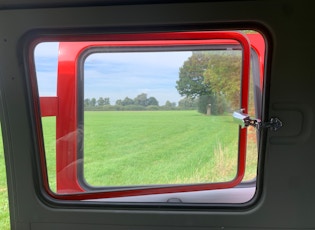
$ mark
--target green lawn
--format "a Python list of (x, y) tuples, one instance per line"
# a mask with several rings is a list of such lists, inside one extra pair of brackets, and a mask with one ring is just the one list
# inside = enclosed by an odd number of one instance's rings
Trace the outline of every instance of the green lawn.
[[(85, 112), (84, 139), (84, 175), (87, 182), (93, 186), (125, 185), (180, 183), (191, 183), (225, 181), (233, 179), (236, 173), (237, 159), (238, 129), (237, 125), (233, 123), (231, 116), (205, 116), (193, 111), (150, 111), (132, 112)], [(43, 118), (45, 145), (50, 186), (55, 191), (55, 117)], [(0, 229), (9, 229), (9, 219), (3, 155), (1, 151), (0, 156)], [(251, 136), (248, 149), (246, 179), (252, 179), (256, 173), (257, 151), (254, 143), (256, 138)], [(1, 142), (0, 150), (3, 150)]]
[[(84, 176), (87, 182), (93, 186), (125, 185), (180, 183), (191, 183), (225, 181), (233, 179), (236, 173), (237, 158), (238, 128), (232, 121), (231, 116), (205, 116), (193, 111), (156, 111), (126, 112), (90, 112), (85, 112), (84, 139)], [(55, 118), (44, 118), (45, 144), (47, 154), (49, 175), (51, 188), (55, 190), (55, 134), (54, 130), (55, 124)], [(249, 159), (250, 166), (246, 178), (253, 178), (256, 171), (256, 155), (254, 150)]]
[[(209, 182), (234, 179), (235, 174), (237, 153), (236, 149), (237, 143), (237, 126), (233, 124), (230, 116), (214, 116), (210, 117), (204, 116), (194, 111), (158, 111), (152, 112), (85, 112), (85, 118), (84, 167), (85, 178), (91, 185), (121, 185), (144, 184), (184, 183), (197, 182)], [(230, 159), (228, 163), (223, 160)]]

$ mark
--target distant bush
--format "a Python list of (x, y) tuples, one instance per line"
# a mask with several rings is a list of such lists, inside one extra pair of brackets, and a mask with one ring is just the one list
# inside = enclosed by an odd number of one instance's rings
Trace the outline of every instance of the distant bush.
[(160, 110), (160, 107), (155, 105), (149, 105), (151, 106), (147, 106), (146, 109), (147, 110), (151, 111), (155, 111)]
[(126, 105), (128, 106), (124, 106), (124, 110), (129, 111), (142, 111), (146, 109), (146, 107), (141, 105)]
[(229, 108), (225, 98), (221, 95), (216, 96), (212, 95), (210, 96), (204, 95), (199, 97), (198, 106), (198, 112), (205, 114), (207, 113), (207, 108), (210, 103), (211, 107), (211, 114), (214, 115), (220, 115), (224, 114), (224, 112), (228, 111)]

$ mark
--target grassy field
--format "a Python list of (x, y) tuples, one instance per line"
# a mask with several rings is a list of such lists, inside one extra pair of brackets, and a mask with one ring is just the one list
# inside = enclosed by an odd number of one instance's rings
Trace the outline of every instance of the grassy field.
[[(140, 112), (85, 112), (84, 137), (84, 176), (87, 182), (93, 186), (124, 185), (158, 184), (177, 183), (191, 183), (225, 181), (235, 178), (237, 159), (238, 127), (232, 121), (231, 116), (205, 116), (193, 111), (142, 111)], [(55, 189), (55, 133), (53, 132), (55, 124), (55, 118), (44, 118), (45, 145), (47, 154), (50, 183), (53, 190)], [(254, 148), (248, 156), (249, 162), (246, 178), (254, 178), (256, 171), (256, 153)]]
[[(193, 111), (143, 111), (141, 112), (85, 112), (84, 139), (84, 176), (87, 182), (93, 186), (124, 185), (158, 184), (175, 183), (191, 183), (225, 181), (233, 179), (236, 173), (237, 159), (238, 127), (232, 121), (231, 116), (205, 116)], [(50, 186), (55, 191), (55, 117), (43, 118), (45, 145)], [(3, 153), (0, 154), (0, 229), (9, 229), (9, 219), (3, 159)], [(246, 179), (252, 179), (256, 174), (257, 153), (254, 142), (256, 138), (252, 137), (248, 149)]]
[[(105, 112), (101, 113), (93, 112), (86, 113), (85, 126), (84, 159), (84, 169), (86, 181), (93, 185), (119, 185), (154, 184), (208, 182), (233, 179), (235, 174), (237, 151), (235, 151), (237, 143), (237, 126), (231, 123), (231, 117), (227, 116), (220, 117), (216, 116), (210, 117), (204, 116), (194, 111), (161, 111), (151, 112)], [(224, 162), (224, 158), (230, 160)]]

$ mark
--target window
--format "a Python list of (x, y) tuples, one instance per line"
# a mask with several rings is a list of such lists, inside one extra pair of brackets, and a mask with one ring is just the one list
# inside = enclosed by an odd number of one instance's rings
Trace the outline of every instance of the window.
[[(40, 43), (35, 48), (35, 65), (40, 99), (46, 163), (43, 171), (47, 171), (47, 193), (58, 199), (111, 201), (166, 202), (175, 195), (183, 202), (194, 203), (244, 203), (253, 197), (256, 187), (255, 181), (257, 170), (257, 142), (259, 138), (255, 129), (243, 129), (233, 122), (232, 113), (241, 109), (252, 116), (261, 117), (261, 98), (263, 86), (264, 43), (261, 35), (257, 33), (250, 34), (229, 31), (225, 32), (198, 32), (118, 35), (99, 41)], [(43, 49), (57, 53), (50, 58), (42, 54)], [(243, 193), (242, 199), (232, 198), (235, 193)]]

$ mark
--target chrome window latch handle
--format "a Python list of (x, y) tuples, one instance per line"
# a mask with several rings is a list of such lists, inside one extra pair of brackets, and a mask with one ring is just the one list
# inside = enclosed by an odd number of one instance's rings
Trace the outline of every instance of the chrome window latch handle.
[(280, 119), (278, 118), (271, 118), (269, 122), (263, 122), (259, 119), (251, 119), (249, 115), (242, 112), (242, 110), (238, 111), (235, 111), (233, 114), (233, 118), (235, 123), (239, 124), (241, 127), (242, 128), (247, 128), (248, 126), (252, 126), (259, 130), (267, 128), (271, 129), (272, 131), (276, 131), (282, 127), (283, 125)]

